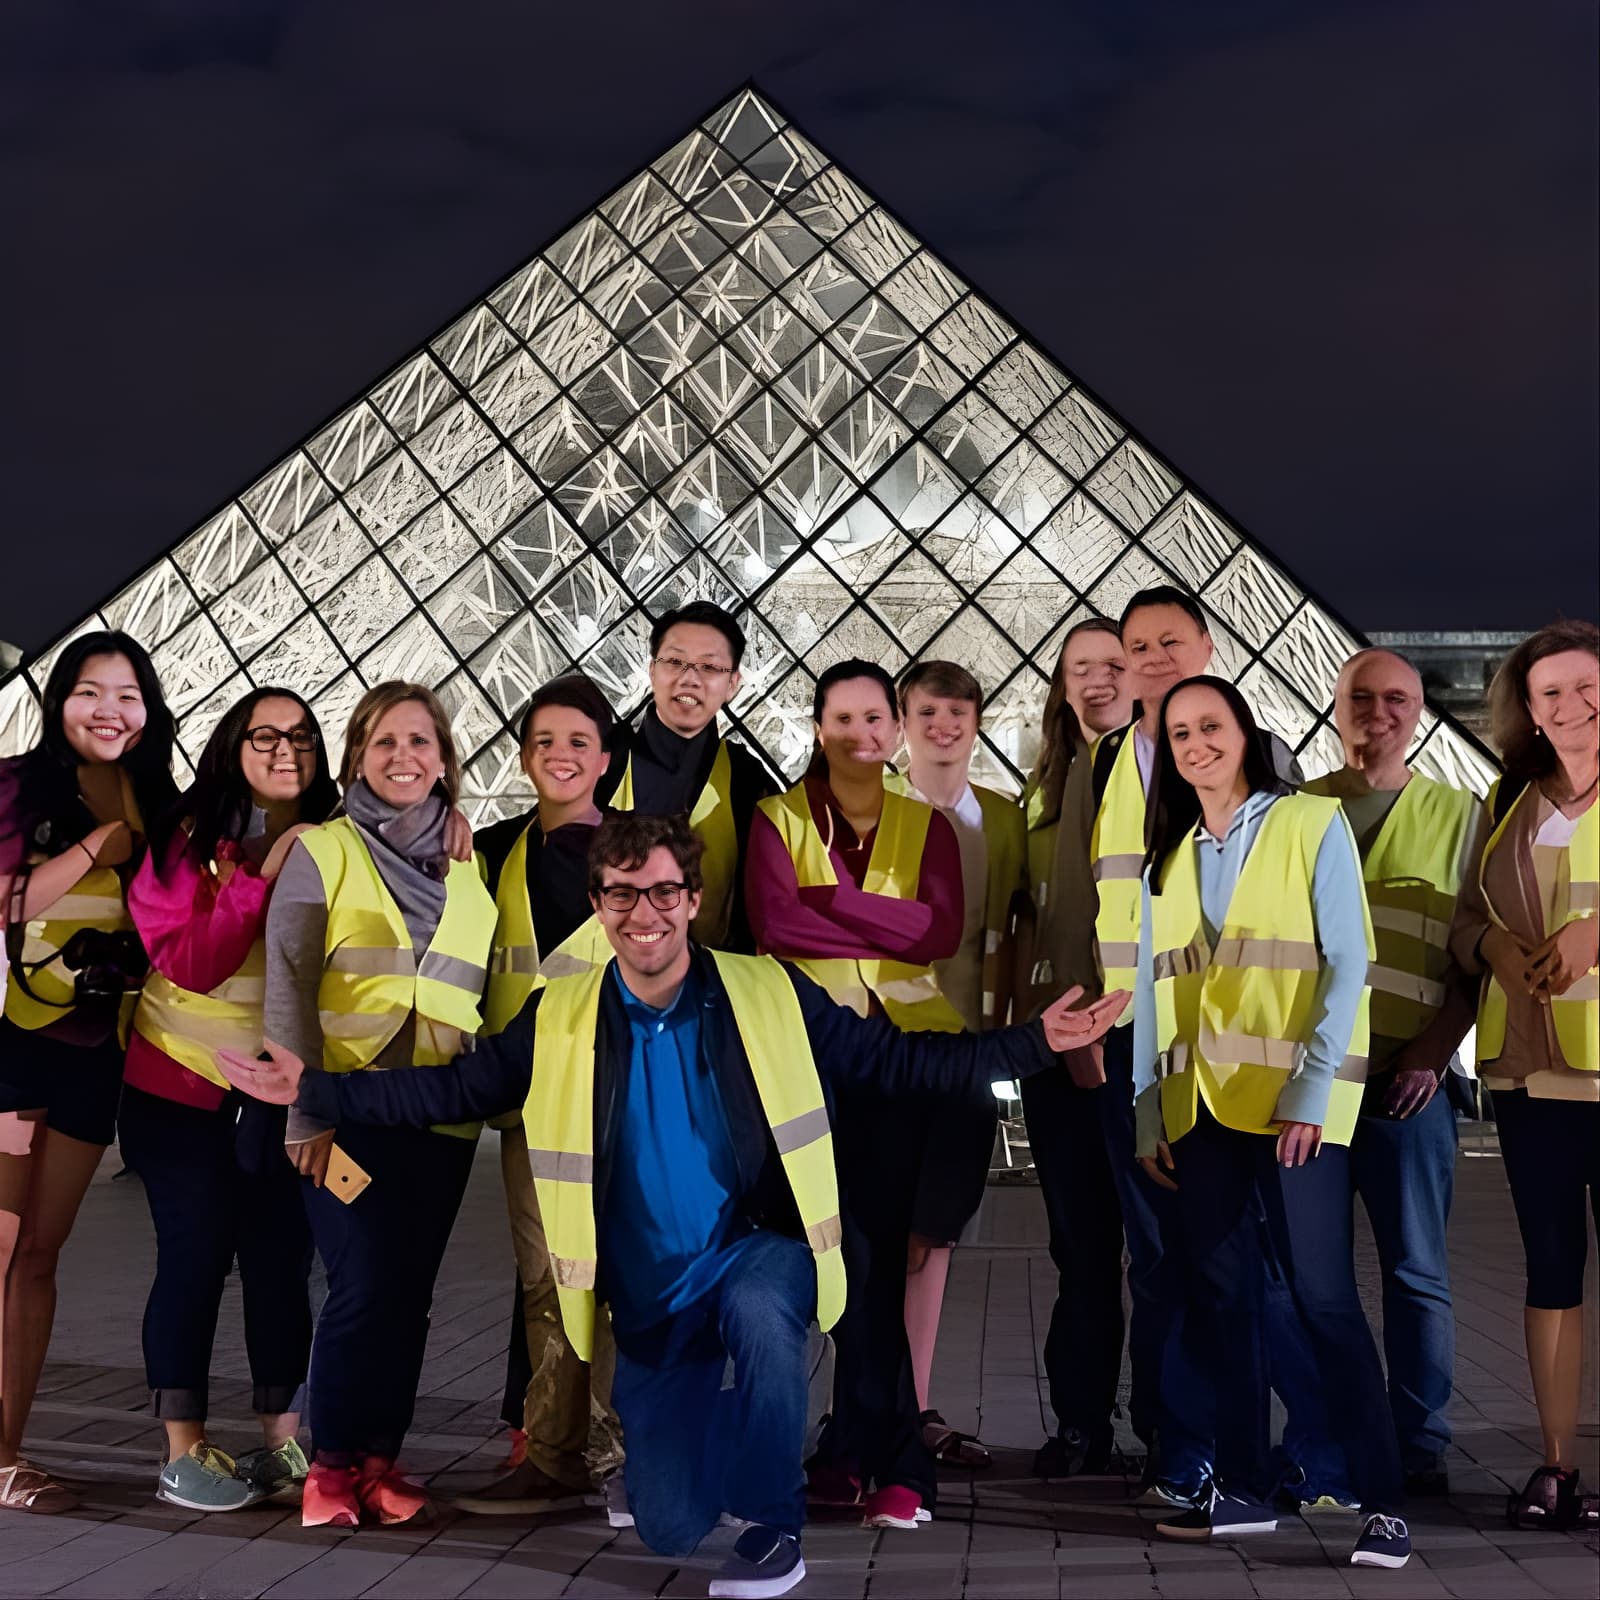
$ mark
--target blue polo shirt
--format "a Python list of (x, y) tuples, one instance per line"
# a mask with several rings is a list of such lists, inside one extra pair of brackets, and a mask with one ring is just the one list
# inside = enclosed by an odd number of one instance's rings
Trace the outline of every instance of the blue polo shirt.
[(737, 1213), (737, 1162), (720, 1087), (699, 1051), (704, 990), (693, 970), (669, 1008), (652, 1008), (631, 993), (613, 964), (610, 980), (617, 983), (631, 1034), (622, 1118), (605, 1211), (605, 1236), (601, 1244), (613, 1323), (623, 1334), (643, 1329), (692, 1304), (717, 1284), (731, 1259), (729, 1248), (747, 1231)]

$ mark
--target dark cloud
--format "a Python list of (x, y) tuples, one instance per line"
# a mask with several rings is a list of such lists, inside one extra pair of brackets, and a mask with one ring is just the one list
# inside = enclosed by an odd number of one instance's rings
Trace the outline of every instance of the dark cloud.
[(61, 0), (0, 23), (0, 184), (8, 200), (7, 480), (13, 577), (0, 600), (0, 634), (37, 647), (123, 581), (750, 75), (811, 135), (1350, 620), (1369, 626), (1528, 626), (1561, 608), (1592, 611), (1596, 586), (1594, 14), (1588, 5), (1439, 0), (1376, 4), (1021, 0), (646, 6), (630, 0), (563, 8), (472, 0), (104, 3)]

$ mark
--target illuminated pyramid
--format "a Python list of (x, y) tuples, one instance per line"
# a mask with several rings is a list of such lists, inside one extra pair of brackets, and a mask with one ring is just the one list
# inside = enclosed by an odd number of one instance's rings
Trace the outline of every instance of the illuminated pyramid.
[[(1328, 716), (1337, 667), (1358, 641), (1153, 452), (754, 92), (743, 90), (134, 579), (78, 628), (122, 627), (150, 645), (180, 723), (180, 766), (193, 761), (221, 712), (251, 684), (287, 684), (310, 698), (334, 744), (364, 687), (397, 675), (435, 685), (453, 712), (471, 812), (487, 818), (527, 804), (513, 728), (532, 688), (577, 665), (630, 712), (645, 698), (648, 617), (696, 596), (738, 609), (751, 640), (734, 719), (777, 768), (795, 775), (809, 750), (812, 682), (834, 660), (861, 655), (895, 671), (917, 655), (948, 657), (972, 668), (991, 697), (978, 772), (1011, 788), (1032, 761), (1046, 683), (1067, 625), (1092, 612), (1114, 616), (1136, 588), (1176, 581), (1202, 596), (1224, 670), (1315, 774), (1340, 761)], [(1443, 780), (1485, 788), (1491, 768), (1465, 735), (1426, 711), (1415, 763)], [(0, 752), (24, 748), (37, 736), (37, 694), (60, 643), (0, 686)]]

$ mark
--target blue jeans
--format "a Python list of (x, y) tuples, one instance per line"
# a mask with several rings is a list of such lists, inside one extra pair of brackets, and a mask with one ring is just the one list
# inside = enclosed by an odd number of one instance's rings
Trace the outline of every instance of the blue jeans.
[[(612, 1398), (626, 1441), (625, 1484), (638, 1535), (650, 1549), (667, 1556), (691, 1554), (723, 1513), (798, 1536), (804, 1520), (803, 1450), (807, 1411), (806, 1332), (815, 1312), (816, 1280), (812, 1254), (803, 1242), (762, 1231), (730, 1247), (737, 1255), (714, 1288), (697, 1302), (641, 1333), (619, 1338)], [(729, 1359), (734, 1367), (731, 1387), (723, 1387)]]
[[(1449, 1283), (1446, 1234), (1452, 1195), (1457, 1142), (1453, 1107), (1442, 1087), (1423, 1110), (1405, 1121), (1363, 1114), (1348, 1154), (1353, 1192), (1361, 1196), (1374, 1234), (1382, 1276), (1383, 1336), (1390, 1406), (1405, 1472), (1436, 1469), (1452, 1437), (1446, 1412), (1452, 1394), (1455, 1332)], [(1306, 1338), (1287, 1296), (1269, 1286), (1268, 1312), (1273, 1352), (1273, 1383), (1289, 1412), (1284, 1438), (1285, 1454), (1306, 1472), (1308, 1492), (1347, 1493), (1342, 1452), (1332, 1438)]]
[(1164, 1479), (1192, 1489), (1209, 1473), (1215, 1424), (1214, 1386), (1190, 1350), (1184, 1327), (1185, 1291), (1178, 1214), (1180, 1195), (1155, 1185), (1137, 1164), (1132, 1083), (1132, 1026), (1114, 1028), (1104, 1039), (1105, 1085), (1096, 1092), (1112, 1179), (1117, 1190), (1129, 1259), (1128, 1280), (1132, 1308), (1128, 1342), (1132, 1374), (1131, 1419), (1135, 1434), (1148, 1446), (1159, 1441), (1159, 1472)]

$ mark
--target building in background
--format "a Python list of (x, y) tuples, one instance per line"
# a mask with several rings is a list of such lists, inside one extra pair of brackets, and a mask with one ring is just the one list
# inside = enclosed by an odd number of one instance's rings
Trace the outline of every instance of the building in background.
[(1489, 743), (1487, 691), (1498, 666), (1529, 631), (1423, 631), (1375, 632), (1370, 636), (1373, 643), (1391, 648), (1411, 661), (1420, 672), (1431, 703), (1454, 718), (1485, 744)]
[[(1338, 666), (1358, 641), (1164, 460), (752, 90), (719, 108), (232, 500), (85, 616), (79, 628), (122, 627), (150, 646), (179, 720), (180, 764), (194, 761), (220, 714), (252, 684), (283, 683), (308, 695), (333, 740), (368, 685), (400, 676), (435, 686), (454, 715), (470, 812), (484, 819), (528, 804), (513, 729), (533, 687), (574, 666), (591, 674), (624, 710), (643, 702), (650, 617), (694, 597), (738, 608), (751, 639), (741, 692), (730, 708), (744, 736), (792, 776), (810, 752), (812, 684), (831, 662), (860, 655), (895, 671), (919, 654), (950, 657), (972, 668), (990, 696), (974, 777), (1014, 789), (1033, 758), (1041, 704), (1065, 628), (1090, 613), (1114, 615), (1137, 588), (1174, 581), (1202, 597), (1219, 662), (1313, 774), (1341, 759), (1328, 717)], [(1446, 780), (1485, 788), (1490, 765), (1435, 705), (1421, 726), (1417, 764)], [(17, 750), (37, 736), (37, 694), (61, 641), (0, 686), (0, 751)]]

